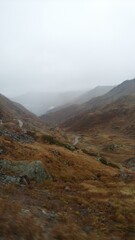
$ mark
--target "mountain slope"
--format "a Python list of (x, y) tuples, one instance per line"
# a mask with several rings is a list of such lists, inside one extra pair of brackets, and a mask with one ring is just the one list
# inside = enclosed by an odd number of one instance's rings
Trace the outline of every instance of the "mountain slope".
[(85, 93), (76, 99), (76, 101), (74, 101), (74, 103), (79, 104), (81, 104), (91, 100), (93, 98), (98, 97), (105, 94), (110, 91), (113, 87), (114, 86), (98, 86), (93, 89)]
[(115, 101), (121, 97), (124, 96), (128, 95), (133, 94), (135, 93), (135, 79), (131, 79), (133, 80), (127, 80), (123, 82), (119, 85), (115, 87), (110, 91), (104, 95), (100, 97), (94, 98), (89, 101), (85, 104), (85, 108), (88, 109), (93, 109), (91, 110), (97, 109)]
[(107, 105), (112, 103), (114, 102), (121, 97), (124, 96), (128, 95), (133, 94), (135, 93), (135, 79), (131, 80), (129, 80), (125, 81), (116, 87), (115, 87), (110, 91), (104, 95), (99, 97), (93, 98), (89, 101), (83, 104), (73, 105), (59, 110), (55, 112), (51, 112), (47, 114), (42, 116), (41, 118), (49, 124), (58, 125), (63, 123), (68, 120), (72, 118), (76, 118), (74, 120), (78, 118), (78, 122), (79, 120), (81, 115), (83, 116), (87, 115), (86, 112), (93, 112), (99, 110), (100, 110)]
[(54, 125), (52, 126), (58, 125), (67, 120), (73, 117), (78, 114), (86, 108), (84, 103), (87, 101), (89, 101), (94, 97), (100, 96), (104, 94), (113, 88), (112, 86), (99, 86), (85, 93), (71, 102), (70, 102), (67, 104), (54, 109), (41, 116), (41, 119), (45, 121), (48, 125)]
[(23, 121), (25, 123), (33, 125), (38, 127), (42, 125), (41, 120), (35, 115), (29, 111), (21, 105), (17, 103), (13, 102), (1, 94), (0, 95), (0, 118), (3, 122), (12, 122), (16, 120), (18, 121), (19, 119)]
[(135, 95), (128, 95), (126, 96), (120, 97), (119, 99), (114, 102), (110, 104), (109, 104), (100, 110), (93, 112), (91, 112), (88, 110), (77, 116), (65, 122), (62, 126), (66, 128), (66, 129), (70, 131), (85, 132), (103, 131), (104, 132), (108, 131), (110, 132), (125, 133), (133, 137), (135, 137)]

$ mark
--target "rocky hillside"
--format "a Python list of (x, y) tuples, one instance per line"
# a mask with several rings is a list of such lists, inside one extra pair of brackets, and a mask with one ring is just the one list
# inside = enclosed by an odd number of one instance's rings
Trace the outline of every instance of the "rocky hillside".
[(98, 240), (102, 239), (107, 240), (122, 239), (134, 240), (135, 234), (135, 217), (134, 212), (135, 192), (134, 188), (135, 180), (135, 148), (134, 139), (130, 137), (135, 131), (132, 131), (135, 117), (135, 94), (119, 98), (114, 102), (93, 113), (88, 110), (74, 119), (65, 126), (69, 131), (73, 130), (72, 134), (59, 128), (51, 129), (48, 134), (46, 129), (41, 131), (35, 128), (31, 131), (24, 132), (16, 128), (12, 131), (13, 125), (13, 118), (18, 119), (22, 119), (23, 122), (35, 124), (40, 120), (21, 106), (10, 101), (1, 94), (1, 119), (6, 122), (12, 123), (11, 128), (3, 129), (4, 122), (0, 126), (0, 233), (0, 239), (4, 240), (9, 239), (40, 240), (44, 239), (49, 240), (90, 240), (88, 239)]
[(72, 131), (84, 132), (91, 131), (95, 131), (97, 130), (106, 132), (107, 131), (123, 133), (129, 134), (130, 136), (135, 137), (135, 95), (128, 95), (130, 96), (125, 96), (120, 98), (114, 102), (110, 104), (97, 111), (91, 112), (88, 110), (79, 115), (73, 118), (66, 121), (62, 126), (66, 128), (67, 130)]
[(94, 98), (89, 101), (85, 104), (85, 108), (93, 110), (98, 109), (101, 107), (103, 107), (110, 103), (112, 103), (118, 99), (123, 96), (130, 95), (134, 94), (135, 92), (135, 79), (131, 79), (133, 80), (127, 80), (123, 82), (119, 85), (115, 87), (110, 91), (104, 95), (100, 97)]
[(35, 115), (29, 111), (21, 105), (17, 103), (13, 102), (1, 94), (0, 95), (0, 119), (2, 120), (3, 124), (6, 123), (15, 123), (20, 120), (24, 123), (22, 124), (26, 124), (32, 127), (33, 126), (39, 127), (43, 125), (43, 124), (39, 118)]
[(73, 104), (75, 105), (71, 105), (63, 108), (57, 109), (57, 111), (55, 111), (49, 112), (44, 115), (43, 115), (40, 117), (49, 127), (53, 127), (58, 126), (68, 119), (69, 119), (82, 112), (82, 105), (81, 105)]
[(98, 240), (102, 239), (107, 240), (122, 239), (134, 240), (135, 234), (135, 216), (134, 212), (135, 192), (134, 187), (135, 183), (134, 168), (135, 159), (134, 158), (134, 141), (129, 138), (114, 136), (112, 133), (93, 136), (81, 136), (76, 147), (72, 148), (68, 148), (66, 143), (71, 141), (76, 135), (70, 136), (69, 134), (64, 136), (62, 142), (58, 141), (52, 136), (48, 136), (44, 133), (35, 132), (36, 138), (31, 142), (21, 141), (7, 134), (0, 136), (0, 234), (0, 238), (4, 240), (10, 239), (39, 240), (90, 240), (88, 239)]

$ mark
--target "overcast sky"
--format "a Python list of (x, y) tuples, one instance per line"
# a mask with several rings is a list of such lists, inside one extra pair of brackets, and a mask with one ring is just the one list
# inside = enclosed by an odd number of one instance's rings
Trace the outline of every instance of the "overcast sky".
[(15, 96), (30, 91), (53, 91), (90, 89), (98, 85), (114, 85), (135, 77), (135, 0), (0, 0), (0, 92), (8, 96)]

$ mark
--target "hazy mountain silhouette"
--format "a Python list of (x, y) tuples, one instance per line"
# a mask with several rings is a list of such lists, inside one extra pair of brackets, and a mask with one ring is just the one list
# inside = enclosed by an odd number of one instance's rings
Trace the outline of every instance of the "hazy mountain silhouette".
[(69, 119), (72, 119), (72, 121), (75, 125), (76, 120), (78, 123), (80, 120), (80, 116), (87, 115), (87, 113), (92, 112), (99, 110), (100, 110), (106, 106), (106, 105), (111, 104), (123, 96), (131, 95), (135, 93), (135, 79), (131, 79), (133, 80), (127, 80), (122, 83), (116, 87), (115, 87), (107, 93), (102, 96), (101, 96), (94, 98), (93, 98), (89, 101), (83, 104), (80, 104), (72, 105), (54, 112), (54, 111), (42, 116), (41, 118), (48, 124), (52, 125), (58, 125), (62, 123), (63, 123)]
[(92, 98), (103, 95), (109, 91), (114, 87), (111, 86), (97, 86), (97, 87), (89, 91), (84, 93), (80, 96), (74, 99), (72, 102), (68, 102), (68, 103), (52, 110), (46, 113), (45, 115), (41, 116), (41, 117), (44, 121), (50, 125), (55, 125), (61, 123), (70, 118), (81, 112), (79, 111), (85, 110), (85, 105), (82, 105), (86, 102), (91, 100)]
[(74, 101), (74, 103), (75, 103), (79, 104), (84, 103), (91, 100), (92, 98), (100, 96), (105, 94), (111, 90), (114, 86), (98, 86), (93, 89), (83, 94)]
[(13, 98), (12, 100), (21, 104), (31, 111), (37, 115), (41, 115), (44, 114), (51, 109), (52, 109), (65, 104), (70, 101), (74, 100), (77, 97), (81, 95), (83, 91), (72, 91), (70, 92), (41, 92), (27, 93), (23, 95)]

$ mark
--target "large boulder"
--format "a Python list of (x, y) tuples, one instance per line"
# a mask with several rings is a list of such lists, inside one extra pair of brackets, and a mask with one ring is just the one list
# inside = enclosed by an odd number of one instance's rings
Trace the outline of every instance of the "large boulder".
[(45, 169), (41, 161), (37, 160), (29, 162), (30, 161), (14, 161), (4, 160), (0, 160), (0, 168), (5, 172), (10, 172), (11, 175), (20, 176), (26, 175), (30, 180), (34, 180), (38, 183), (42, 183), (45, 180), (50, 178), (50, 176), (46, 170)]

